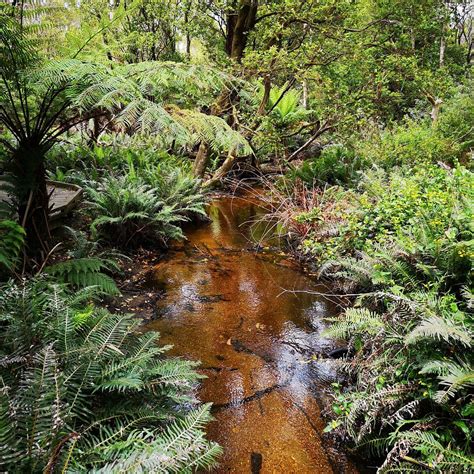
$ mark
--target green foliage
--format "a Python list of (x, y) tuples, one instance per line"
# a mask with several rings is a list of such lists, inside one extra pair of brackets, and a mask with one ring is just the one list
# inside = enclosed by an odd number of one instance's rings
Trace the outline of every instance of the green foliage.
[(304, 161), (300, 167), (290, 171), (287, 175), (290, 180), (298, 179), (302, 180), (306, 185), (311, 186), (315, 185), (322, 186), (326, 184), (344, 186), (352, 183), (356, 180), (358, 173), (363, 167), (363, 162), (354, 152), (341, 146), (330, 146), (323, 149), (321, 153), (318, 157)]
[(474, 122), (474, 104), (473, 83), (472, 79), (463, 85), (453, 98), (448, 101), (443, 108), (438, 121), (436, 125), (436, 129), (441, 136), (445, 137), (445, 140), (450, 140), (455, 143), (458, 150), (459, 159), (464, 161), (468, 167), (470, 165), (468, 155), (474, 148), (474, 131), (472, 125)]
[[(433, 240), (435, 236), (440, 238), (455, 216), (464, 211), (464, 217), (459, 217), (461, 226), (464, 230), (468, 225), (465, 220), (471, 212), (468, 206), (463, 208), (465, 201), (470, 201), (474, 195), (474, 175), (462, 167), (450, 171), (436, 166), (426, 166), (421, 169), (396, 171), (386, 174), (380, 171), (368, 173), (362, 184), (364, 192), (358, 197), (357, 209), (348, 216), (348, 225), (344, 232), (347, 238), (350, 238), (350, 244), (361, 250), (372, 248), (375, 243), (381, 242), (400, 233), (409, 226), (416, 231), (420, 230), (414, 224), (421, 221), (426, 224), (423, 228), (430, 233)], [(457, 233), (458, 229), (453, 225), (451, 231)]]
[(202, 195), (198, 191), (196, 181), (183, 174), (176, 172), (169, 173), (166, 177), (161, 176), (157, 168), (146, 170), (143, 174), (143, 178), (132, 173), (126, 176), (105, 178), (97, 189), (89, 187), (87, 191), (89, 196), (88, 211), (93, 217), (91, 228), (94, 234), (114, 242), (121, 246), (128, 246), (137, 245), (144, 242), (154, 241), (164, 244), (171, 239), (183, 239), (184, 235), (179, 225), (189, 220), (191, 215), (200, 214), (204, 215)]
[(410, 166), (435, 164), (441, 162), (453, 165), (459, 161), (470, 167), (468, 156), (474, 145), (474, 137), (471, 125), (474, 118), (474, 97), (471, 91), (472, 87), (469, 81), (465, 84), (460, 86), (455, 94), (444, 103), (440, 100), (440, 110), (439, 117), (435, 123), (429, 118), (406, 118), (399, 123), (389, 126), (380, 132), (377, 130), (364, 140), (359, 140), (355, 145), (356, 151), (369, 162), (388, 169), (394, 166), (406, 165)]
[[(469, 409), (474, 381), (472, 352), (474, 331), (470, 291), (460, 293), (459, 288), (472, 286), (473, 247), (472, 202), (473, 184), (471, 172), (459, 167), (451, 171), (426, 169), (407, 175), (396, 174), (388, 189), (378, 185), (366, 187), (358, 204), (369, 215), (369, 219), (357, 220), (359, 228), (362, 232), (365, 251), (324, 264), (319, 272), (343, 281), (342, 288), (363, 293), (356, 302), (359, 307), (346, 310), (334, 323), (327, 333), (348, 339), (352, 360), (340, 366), (354, 377), (354, 386), (337, 402), (350, 408), (337, 414), (332, 428), (346, 431), (358, 447), (385, 457), (382, 472), (419, 465), (429, 466), (435, 470), (458, 472), (473, 470), (469, 433), (474, 422)], [(359, 246), (359, 233), (345, 234), (347, 245)], [(363, 201), (369, 191), (374, 200)], [(384, 232), (385, 226), (389, 226), (394, 232)], [(389, 202), (380, 207), (387, 197)]]
[(301, 107), (300, 106), (301, 93), (294, 89), (288, 89), (288, 85), (286, 83), (280, 87), (275, 87), (270, 90), (268, 105), (269, 108), (274, 110), (278, 118), (280, 125), (290, 125), (301, 120), (307, 116), (309, 112)]
[(18, 285), (9, 284), (1, 291), (0, 334), (0, 438), (2, 445), (0, 465), (5, 471), (40, 472), (50, 469), (65, 471), (124, 472), (152, 470), (156, 472), (186, 472), (191, 468), (207, 468), (212, 466), (220, 448), (204, 439), (203, 427), (210, 418), (208, 405), (192, 409), (191, 389), (200, 377), (194, 370), (195, 364), (176, 359), (164, 359), (162, 355), (168, 348), (156, 345), (157, 333), (138, 334), (137, 329), (140, 322), (129, 315), (111, 314), (90, 304), (91, 290), (87, 289), (71, 294), (62, 287), (39, 279)]
[(105, 294), (112, 295), (116, 295), (120, 293), (112, 277), (103, 272), (116, 272), (120, 270), (115, 260), (89, 257), (90, 258), (80, 258), (63, 261), (49, 266), (44, 269), (45, 273), (52, 276), (59, 282), (66, 283), (78, 288), (91, 287), (95, 287)]
[(431, 163), (444, 162), (452, 164), (460, 154), (459, 145), (448, 137), (444, 136), (428, 122), (408, 121), (381, 132), (380, 137), (362, 143), (359, 152), (368, 160), (382, 167), (389, 168), (393, 166), (422, 164), (427, 165)]
[(25, 231), (20, 225), (13, 221), (7, 220), (0, 220), (0, 270), (11, 270), (14, 268), (16, 261), (24, 243)]

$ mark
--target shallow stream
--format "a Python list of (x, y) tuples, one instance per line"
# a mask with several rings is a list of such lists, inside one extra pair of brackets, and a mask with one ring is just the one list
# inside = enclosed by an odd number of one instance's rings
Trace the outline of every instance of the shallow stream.
[[(215, 421), (209, 425), (208, 436), (223, 445), (224, 453), (217, 473), (310, 473), (357, 472), (321, 438), (325, 426), (316, 397), (334, 378), (332, 363), (319, 357), (333, 347), (333, 342), (320, 335), (325, 326), (324, 318), (337, 313), (337, 307), (326, 298), (312, 293), (324, 293), (325, 288), (303, 273), (293, 261), (278, 250), (267, 247), (264, 237), (266, 224), (253, 224), (264, 212), (255, 200), (247, 198), (220, 197), (210, 203), (208, 211), (211, 222), (188, 231), (186, 243), (172, 249), (167, 258), (155, 267), (152, 285), (163, 290), (163, 297), (158, 303), (157, 318), (147, 326), (161, 333), (161, 343), (173, 344), (171, 355), (202, 361), (202, 373), (206, 375), (198, 394), (203, 402), (212, 402)], [(256, 238), (260, 241), (259, 251), (254, 250)]]

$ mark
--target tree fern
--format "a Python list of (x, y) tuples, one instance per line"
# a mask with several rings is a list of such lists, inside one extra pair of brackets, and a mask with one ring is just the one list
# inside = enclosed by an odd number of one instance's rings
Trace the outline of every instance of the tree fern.
[[(130, 134), (140, 132), (159, 137), (170, 136), (172, 142), (180, 144), (194, 144), (199, 141), (207, 141), (213, 149), (236, 155), (250, 153), (250, 147), (244, 138), (231, 128), (222, 118), (201, 113), (199, 109), (203, 103), (211, 104), (225, 84), (233, 87), (231, 77), (210, 67), (163, 62), (156, 62), (110, 66), (73, 59), (43, 61), (36, 52), (33, 43), (16, 18), (0, 10), (0, 90), (0, 125), (10, 133), (11, 140), (1, 139), (11, 158), (7, 163), (14, 180), (16, 210), (30, 240), (27, 250), (42, 259), (48, 251), (48, 243), (44, 242), (48, 227), (49, 199), (46, 186), (45, 155), (63, 134), (80, 123), (101, 117), (108, 121), (109, 127)], [(181, 220), (170, 208), (162, 209), (161, 221), (167, 229), (160, 234), (164, 240), (170, 233), (172, 238), (181, 236), (176, 223)], [(119, 216), (106, 216), (101, 221), (116, 224)], [(28, 202), (32, 199), (39, 204), (28, 213)], [(120, 216), (132, 218), (133, 214), (126, 212)]]

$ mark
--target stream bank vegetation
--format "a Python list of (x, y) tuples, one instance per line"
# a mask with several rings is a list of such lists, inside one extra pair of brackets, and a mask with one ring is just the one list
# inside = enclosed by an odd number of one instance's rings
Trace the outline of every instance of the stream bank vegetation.
[[(335, 386), (332, 418), (327, 429), (381, 472), (472, 472), (472, 441), (474, 409), (473, 311), (474, 89), (471, 70), (474, 51), (473, 6), (466, 0), (383, 1), (217, 0), (135, 0), (131, 2), (88, 1), (12, 1), (0, 4), (0, 470), (30, 472), (187, 472), (215, 466), (222, 448), (204, 438), (211, 408), (195, 400), (196, 363), (168, 358), (155, 333), (140, 334), (138, 319), (105, 308), (120, 291), (121, 264), (144, 248), (163, 253), (171, 241), (185, 239), (183, 224), (204, 219), (208, 190), (242, 182), (265, 185), (272, 216), (285, 231), (290, 247), (353, 300), (353, 305), (332, 321), (331, 336), (347, 340), (347, 357), (336, 362), (347, 381)], [(72, 215), (55, 216), (51, 182), (73, 183), (84, 189), (82, 204)]]

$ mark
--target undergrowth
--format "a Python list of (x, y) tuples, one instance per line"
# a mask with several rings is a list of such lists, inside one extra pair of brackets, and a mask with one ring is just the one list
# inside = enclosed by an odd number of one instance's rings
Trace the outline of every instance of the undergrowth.
[(221, 449), (204, 438), (203, 427), (210, 418), (208, 405), (197, 407), (191, 390), (199, 379), (195, 363), (162, 357), (169, 347), (156, 345), (158, 334), (151, 332), (140, 334), (137, 330), (140, 322), (127, 314), (111, 314), (91, 303), (97, 289), (89, 287), (72, 293), (63, 286), (42, 277), (25, 282), (6, 284), (0, 293), (0, 442), (2, 447), (0, 455), (0, 469), (11, 472), (187, 472), (212, 466)]

